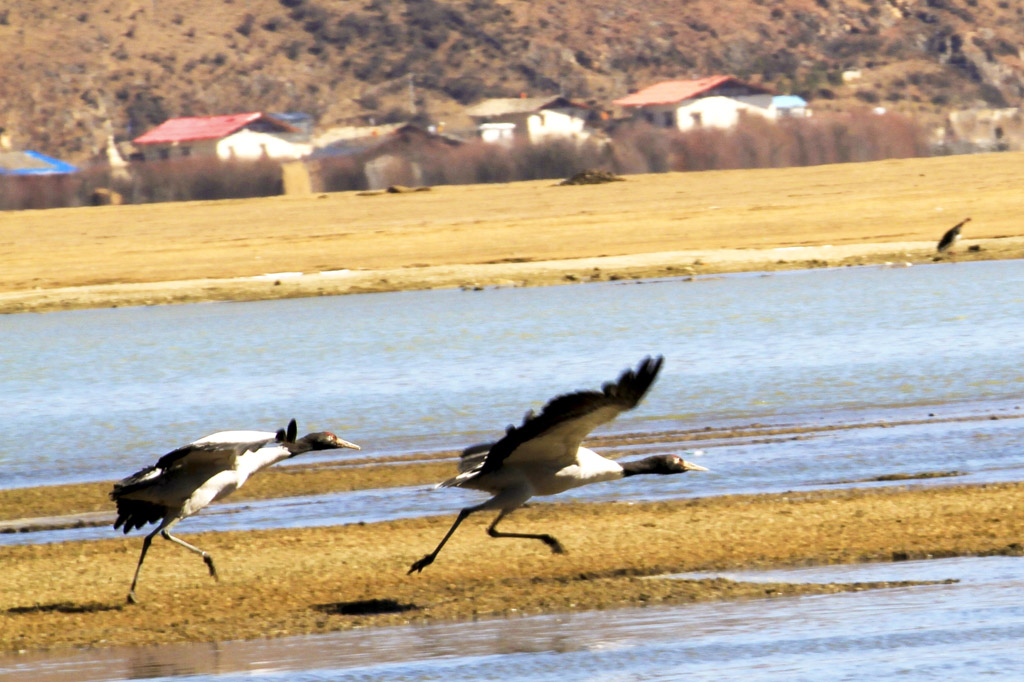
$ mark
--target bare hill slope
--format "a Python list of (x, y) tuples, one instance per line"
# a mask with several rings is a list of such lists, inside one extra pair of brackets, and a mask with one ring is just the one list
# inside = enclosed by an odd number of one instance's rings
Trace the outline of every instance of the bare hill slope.
[[(998, 0), (655, 0), (642, 3), (608, 0), (510, 2), (506, 0), (81, 0), (15, 0), (0, 7), (0, 120), (15, 144), (82, 162), (99, 153), (109, 134), (123, 141), (170, 116), (261, 110), (309, 112), (323, 125), (407, 118), (411, 113), (458, 128), (468, 123), (460, 113), (464, 104), (484, 97), (557, 92), (601, 104), (658, 79), (730, 73), (805, 96), (820, 110), (862, 104), (887, 106), (937, 124), (946, 110), (975, 106), (1018, 106), (1024, 93), (1024, 5)], [(843, 72), (860, 68), (861, 78), (844, 82)]]

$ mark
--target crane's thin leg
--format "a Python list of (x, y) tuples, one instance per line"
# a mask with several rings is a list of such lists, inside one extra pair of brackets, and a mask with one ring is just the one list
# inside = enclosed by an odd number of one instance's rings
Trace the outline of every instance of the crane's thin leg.
[(172, 535), (168, 531), (169, 525), (160, 532), (164, 538), (200, 555), (208, 567), (210, 575), (215, 579), (219, 579), (211, 555), (197, 547), (190, 544)]
[(439, 544), (432, 553), (426, 555), (417, 561), (413, 563), (407, 575), (421, 571), (433, 562), (440, 551), (462, 521), (474, 512), (479, 510), (475, 507), (469, 507), (461, 510), (457, 518)]
[(143, 545), (141, 553), (134, 576), (127, 598), (128, 604), (134, 604), (138, 603), (135, 593), (135, 589), (137, 584), (144, 559), (152, 541), (156, 534), (162, 530), (162, 527), (155, 530), (144, 538)]
[(553, 553), (560, 554), (566, 552), (561, 545), (552, 535), (545, 534), (507, 533), (499, 532), (496, 528), (498, 524), (511, 510), (502, 510), (493, 523), (488, 527), (487, 532), (491, 537), (498, 538), (517, 538), (536, 539), (542, 541), (550, 547)]

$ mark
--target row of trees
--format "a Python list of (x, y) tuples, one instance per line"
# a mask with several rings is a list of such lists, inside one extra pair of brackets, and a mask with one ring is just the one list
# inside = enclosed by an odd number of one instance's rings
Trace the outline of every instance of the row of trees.
[[(383, 169), (372, 153), (333, 157), (308, 162), (314, 187), (321, 191), (368, 190), (371, 174), (378, 184), (429, 185), (491, 183), (567, 177), (584, 169), (601, 169), (623, 174), (803, 166), (923, 156), (929, 152), (923, 131), (910, 120), (899, 115), (864, 113), (771, 121), (749, 116), (732, 130), (700, 129), (683, 133), (641, 126), (623, 126), (609, 138), (580, 144), (562, 141), (501, 147), (476, 141), (454, 146), (430, 140), (389, 149), (390, 162)], [(141, 203), (271, 196), (283, 193), (281, 168), (275, 161), (229, 162), (212, 159), (187, 159), (134, 164), (129, 178), (114, 178), (106, 167), (97, 167), (69, 176), (30, 177), (0, 176), (0, 210), (87, 205), (95, 202), (97, 188), (113, 189), (128, 203)]]

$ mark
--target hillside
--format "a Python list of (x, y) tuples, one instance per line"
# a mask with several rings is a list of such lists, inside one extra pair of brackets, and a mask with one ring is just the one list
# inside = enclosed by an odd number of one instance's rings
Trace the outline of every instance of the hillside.
[[(25, 0), (0, 7), (0, 122), (17, 148), (31, 148), (81, 163), (100, 153), (109, 134), (127, 140), (168, 117), (256, 110), (309, 112), (322, 126), (409, 118), (412, 113), (455, 129), (467, 126), (461, 107), (482, 97), (563, 92), (572, 97), (601, 104), (658, 79), (729, 73), (806, 97), (818, 111), (868, 105), (909, 113), (928, 125), (940, 125), (946, 112), (960, 108), (1020, 106), (1024, 91), (1024, 6), (1012, 0), (650, 0), (644, 3), (610, 0), (512, 2), (508, 0), (99, 0)], [(843, 72), (860, 69), (859, 79), (844, 81)]]

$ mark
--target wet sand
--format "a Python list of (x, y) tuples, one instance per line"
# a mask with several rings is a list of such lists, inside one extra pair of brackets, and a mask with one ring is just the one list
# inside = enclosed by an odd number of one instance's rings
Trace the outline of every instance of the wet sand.
[(5, 650), (270, 637), (322, 632), (356, 627), (703, 600), (762, 598), (791, 594), (867, 589), (886, 585), (753, 585), (720, 580), (681, 581), (646, 577), (688, 571), (896, 560), (964, 555), (1023, 554), (1024, 518), (1019, 512), (1022, 483), (925, 489), (899, 488), (772, 495), (734, 496), (645, 504), (538, 504), (516, 512), (506, 523), (506, 530), (554, 533), (568, 550), (555, 556), (537, 541), (489, 538), (484, 532), (489, 516), (470, 517), (434, 563), (418, 575), (406, 576), (409, 565), (433, 547), (451, 523), (449, 516), (324, 528), (182, 535), (213, 553), (222, 579), (212, 581), (199, 558), (167, 542), (154, 542), (137, 591), (142, 603), (131, 607), (123, 602), (141, 544), (138, 537), (87, 542), (1, 548), (0, 646)]

